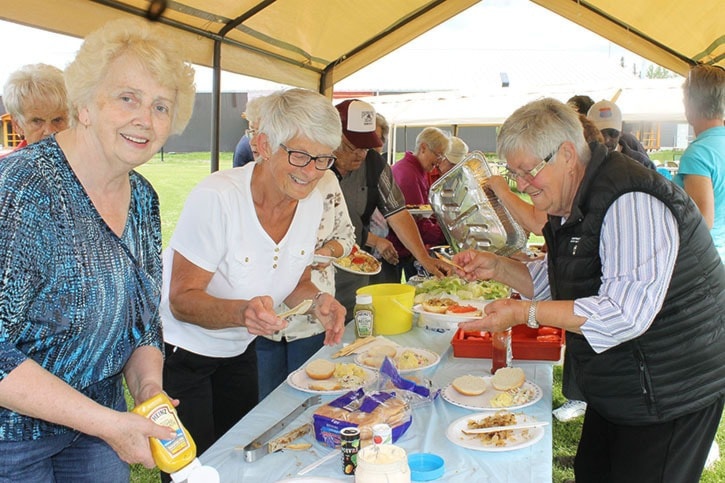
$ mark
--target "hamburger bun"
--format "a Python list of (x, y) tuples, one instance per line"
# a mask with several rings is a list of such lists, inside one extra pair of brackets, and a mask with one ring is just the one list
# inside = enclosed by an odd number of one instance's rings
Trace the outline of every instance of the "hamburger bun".
[(507, 391), (512, 389), (516, 389), (522, 386), (526, 379), (524, 372), (521, 368), (515, 367), (502, 367), (496, 371), (491, 381), (492, 384), (495, 389), (501, 391)]
[(484, 393), (487, 387), (486, 381), (481, 377), (470, 375), (463, 375), (465, 376), (460, 376), (454, 379), (451, 384), (454, 389), (461, 394), (467, 396), (477, 396)]
[(373, 347), (367, 351), (367, 356), (374, 357), (380, 357), (381, 359), (385, 357), (394, 357), (397, 353), (397, 348), (389, 344), (381, 344)]
[(305, 372), (311, 379), (322, 380), (329, 379), (334, 373), (336, 365), (327, 359), (314, 359), (305, 366)]
[(422, 306), (425, 311), (428, 312), (440, 314), (445, 314), (449, 306), (456, 305), (458, 304), (453, 300), (448, 298), (438, 299), (440, 298), (432, 298), (422, 302)]
[(319, 391), (334, 391), (343, 389), (342, 384), (336, 380), (318, 380), (308, 384), (308, 388), (312, 390)]
[(384, 360), (385, 356), (379, 355), (367, 355), (362, 361), (364, 365), (371, 367), (376, 368), (376, 369), (381, 367)]

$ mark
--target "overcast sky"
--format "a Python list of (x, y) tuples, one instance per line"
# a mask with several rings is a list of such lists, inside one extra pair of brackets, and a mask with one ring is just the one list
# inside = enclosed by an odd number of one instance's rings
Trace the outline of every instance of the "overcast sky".
[[(575, 62), (581, 64), (585, 59), (592, 62), (618, 64), (624, 59), (627, 69), (639, 71), (646, 69), (646, 61), (587, 30), (527, 0), (485, 0), (338, 84), (337, 90), (413, 90), (462, 89), (479, 87), (480, 77), (474, 66), (487, 64), (492, 65), (492, 75), (499, 76), (500, 72), (513, 70), (513, 64), (524, 65), (545, 61), (549, 63), (552, 71), (560, 70), (566, 76), (566, 69), (556, 67)], [(64, 68), (72, 59), (82, 40), (0, 21), (0, 29), (7, 44), (12, 43), (13, 48), (3, 50), (3, 60), (0, 64), (0, 86), (4, 84), (9, 73), (27, 63), (43, 62)], [(223, 74), (222, 89), (239, 91), (270, 90), (285, 86), (233, 74)], [(199, 91), (211, 91), (211, 70), (199, 67), (197, 71), (197, 87)]]

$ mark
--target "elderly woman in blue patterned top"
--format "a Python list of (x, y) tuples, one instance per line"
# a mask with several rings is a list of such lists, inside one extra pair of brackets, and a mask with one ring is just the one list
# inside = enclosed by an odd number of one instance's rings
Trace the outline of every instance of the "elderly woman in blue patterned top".
[(183, 56), (158, 31), (139, 21), (117, 21), (88, 36), (66, 73), (73, 127), (8, 156), (0, 165), (0, 359), (0, 481), (99, 481), (129, 481), (129, 462), (154, 467), (147, 438), (172, 438), (174, 432), (126, 410), (122, 377), (136, 403), (162, 391), (162, 343), (158, 306), (161, 286), (160, 229), (158, 198), (149, 183), (134, 171), (162, 147), (171, 133), (181, 133), (191, 115), (194, 100), (193, 69), (181, 60)]

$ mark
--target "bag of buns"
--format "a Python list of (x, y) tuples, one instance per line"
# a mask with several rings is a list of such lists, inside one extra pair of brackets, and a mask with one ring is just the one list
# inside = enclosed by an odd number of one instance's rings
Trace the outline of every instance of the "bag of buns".
[(338, 447), (340, 443), (340, 431), (346, 427), (354, 426), (360, 429), (361, 444), (365, 446), (372, 441), (372, 426), (381, 423), (388, 424), (391, 428), (394, 442), (405, 432), (412, 422), (412, 416), (409, 406), (403, 399), (396, 397), (394, 393), (381, 391), (366, 393), (362, 388), (345, 394), (325, 405), (320, 406), (313, 414), (313, 420), (316, 439), (329, 447)]

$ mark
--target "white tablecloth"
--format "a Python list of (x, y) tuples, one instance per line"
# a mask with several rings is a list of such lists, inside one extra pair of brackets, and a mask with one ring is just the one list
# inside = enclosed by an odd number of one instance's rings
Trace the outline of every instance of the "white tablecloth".
[[(445, 473), (438, 481), (470, 483), (495, 482), (550, 482), (552, 477), (552, 427), (546, 425), (543, 440), (526, 448), (504, 452), (483, 452), (459, 447), (448, 440), (445, 435), (447, 427), (456, 419), (476, 412), (453, 405), (439, 397), (432, 403), (415, 409), (411, 426), (395, 444), (405, 449), (409, 453), (428, 452), (440, 455), (445, 461)], [(204, 464), (213, 466), (219, 471), (222, 483), (272, 483), (287, 478), (294, 478), (300, 470), (332, 451), (309, 435), (304, 440), (313, 443), (312, 449), (303, 451), (287, 450), (267, 455), (254, 462), (246, 462), (242, 448), (304, 401), (310, 394), (295, 389), (283, 383), (199, 458)], [(441, 362), (436, 366), (421, 373), (422, 377), (430, 378), (437, 387), (444, 388), (456, 376), (470, 373), (482, 375), (490, 374), (491, 359), (454, 358), (450, 341), (454, 332), (438, 333), (416, 327), (410, 332), (395, 336), (385, 336), (402, 346), (426, 348), (441, 354)], [(529, 381), (535, 382), (542, 389), (543, 397), (539, 402), (520, 411), (541, 421), (551, 422), (553, 364), (546, 362), (515, 361), (513, 365), (523, 368)], [(343, 474), (341, 460), (334, 458), (304, 476), (305, 478), (324, 477), (352, 483), (355, 478)], [(290, 428), (312, 421), (313, 408), (300, 415)], [(322, 348), (315, 357), (327, 357), (338, 350), (340, 346)], [(344, 340), (348, 342), (353, 341), (352, 324), (348, 324)], [(352, 356), (334, 360), (342, 362), (352, 362)], [(329, 402), (334, 396), (324, 396), (323, 403)]]

